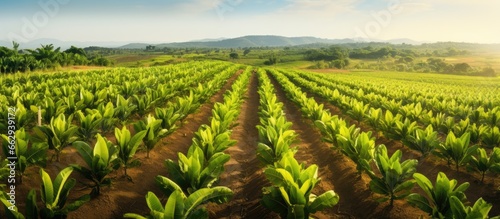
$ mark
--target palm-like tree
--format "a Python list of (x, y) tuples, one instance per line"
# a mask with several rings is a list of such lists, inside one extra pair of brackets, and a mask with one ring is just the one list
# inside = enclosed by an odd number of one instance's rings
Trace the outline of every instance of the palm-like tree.
[(52, 68), (56, 67), (57, 64), (59, 64), (60, 54), (60, 47), (56, 48), (55, 50), (53, 44), (49, 44), (47, 45), (41, 45), (41, 47), (36, 49), (37, 50), (28, 50), (31, 54), (31, 55), (35, 57), (36, 60), (42, 61), (47, 68)]

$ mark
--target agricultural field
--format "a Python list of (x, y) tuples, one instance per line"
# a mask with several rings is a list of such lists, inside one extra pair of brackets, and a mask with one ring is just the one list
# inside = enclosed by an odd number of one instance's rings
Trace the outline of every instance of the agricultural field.
[[(301, 62), (272, 67), (255, 66), (223, 61), (180, 61), (163, 67), (109, 68), (49, 73), (26, 73), (0, 76), (0, 128), (3, 165), (0, 174), (2, 185), (0, 218), (106, 218), (297, 218), (484, 218), (500, 215), (500, 78), (422, 73), (326, 71), (298, 69), (308, 64)], [(169, 55), (127, 60), (128, 64), (141, 63), (151, 66), (151, 58), (161, 62), (175, 59)]]

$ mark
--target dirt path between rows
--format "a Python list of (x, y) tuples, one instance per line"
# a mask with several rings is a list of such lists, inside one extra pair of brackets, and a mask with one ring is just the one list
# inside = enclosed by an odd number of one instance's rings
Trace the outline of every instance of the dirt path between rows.
[(261, 195), (261, 188), (268, 185), (268, 183), (263, 174), (263, 168), (256, 156), (256, 149), (258, 141), (258, 132), (255, 126), (259, 124), (258, 108), (259, 106), (259, 96), (257, 92), (258, 84), (257, 76), (254, 72), (249, 83), (244, 103), (242, 104), (240, 114), (235, 123), (236, 125), (232, 130), (231, 138), (237, 140), (237, 144), (224, 151), (232, 157), (225, 165), (225, 171), (221, 176), (219, 185), (228, 187), (232, 189), (234, 193), (233, 199), (227, 203), (219, 205), (211, 204), (209, 208), (211, 218), (274, 218), (273, 214), (267, 209), (260, 205)]
[(322, 218), (417, 218), (424, 213), (410, 206), (403, 201), (395, 201), (394, 206), (392, 208), (386, 203), (377, 203), (368, 187), (369, 178), (365, 176), (359, 177), (356, 171), (355, 164), (346, 157), (337, 151), (331, 150), (327, 144), (321, 141), (321, 133), (313, 128), (313, 124), (302, 116), (299, 108), (290, 100), (286, 96), (280, 84), (270, 75), (271, 80), (276, 90), (279, 101), (283, 102), (288, 121), (293, 123), (292, 127), (297, 133), (299, 142), (296, 158), (307, 165), (313, 164), (317, 164), (319, 168), (319, 176), (323, 179), (313, 191), (316, 194), (320, 194), (328, 190), (333, 189), (340, 197), (339, 203), (333, 208), (314, 214), (315, 217)]
[[(446, 162), (432, 155), (424, 159), (420, 160), (416, 171), (423, 174), (427, 177), (433, 182), (434, 182), (439, 172), (443, 172), (451, 179), (456, 179), (458, 183), (469, 182), (471, 187), (465, 192), (470, 202), (474, 202), (481, 197), (485, 200), (493, 205), (493, 207), (490, 212), (490, 216), (500, 215), (500, 191), (497, 189), (500, 185), (500, 181), (493, 176), (489, 175), (486, 175), (484, 184), (481, 185), (479, 173), (464, 172), (465, 167), (460, 167), (461, 171), (457, 172), (454, 167), (446, 165)], [(374, 133), (373, 136), (376, 136), (376, 145), (383, 144), (387, 146), (389, 154), (393, 153), (397, 150), (401, 150), (403, 153), (403, 160), (410, 159), (420, 159), (420, 153), (410, 149), (401, 143), (403, 142), (387, 138), (383, 135), (379, 136), (376, 135), (377, 131), (372, 127), (362, 122), (360, 123), (350, 117), (339, 108), (318, 95), (309, 92), (308, 94), (315, 99), (318, 104), (323, 104), (325, 109), (328, 109), (333, 115), (337, 115), (351, 124), (355, 124), (364, 132), (370, 131)], [(293, 83), (304, 91), (309, 91), (297, 83)], [(420, 189), (415, 188), (413, 192), (418, 192), (423, 193)]]

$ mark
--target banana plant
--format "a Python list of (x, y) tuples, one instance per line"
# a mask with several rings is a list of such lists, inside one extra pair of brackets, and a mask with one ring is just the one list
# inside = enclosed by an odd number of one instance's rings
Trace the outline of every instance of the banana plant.
[(225, 101), (224, 104), (219, 103), (215, 103), (213, 108), (212, 111), (212, 121), (216, 121), (221, 124), (218, 124), (219, 130), (218, 128), (216, 134), (221, 134), (226, 131), (230, 129), (232, 124), (236, 119), (239, 113), (239, 109), (233, 109), (234, 105), (229, 102)]
[(59, 172), (54, 181), (50, 177), (43, 169), (40, 169), (40, 173), (42, 180), (42, 184), (40, 192), (41, 194), (41, 200), (43, 204), (43, 208), (40, 209), (40, 214), (42, 218), (55, 218), (64, 217), (71, 211), (77, 210), (81, 205), (90, 200), (90, 195), (84, 195), (79, 198), (71, 204), (66, 204), (69, 194), (71, 190), (76, 184), (76, 180), (72, 178), (70, 180), (69, 177), (74, 169), (71, 167), (67, 167)]
[(387, 134), (392, 134), (396, 135), (396, 133), (394, 133), (394, 127), (398, 126), (397, 125), (397, 122), (400, 122), (402, 118), (403, 117), (399, 114), (394, 115), (391, 111), (387, 110), (383, 118), (380, 122), (379, 127), (380, 125), (380, 130)]
[(369, 163), (373, 158), (374, 153), (375, 149), (375, 138), (371, 136), (372, 132), (364, 132), (360, 133), (360, 128), (354, 128), (354, 125), (349, 128), (345, 127), (341, 127), (338, 135), (337, 136), (337, 141), (339, 144), (340, 151), (351, 159), (357, 166), (357, 170), (360, 175), (363, 170), (368, 171), (372, 170)]
[(115, 126), (115, 125), (118, 120), (114, 117), (115, 111), (115, 110), (114, 106), (112, 102), (108, 102), (105, 106), (104, 103), (99, 104), (96, 110), (92, 110), (88, 109), (86, 110), (87, 114), (94, 114), (98, 113), (101, 120), (100, 124), (100, 128), (102, 132), (106, 133), (112, 131)]
[(385, 145), (379, 145), (376, 151), (374, 158), (376, 166), (382, 177), (377, 176), (372, 170), (368, 172), (371, 178), (369, 186), (373, 192), (386, 196), (386, 197), (378, 200), (382, 202), (390, 200), (390, 206), (393, 206), (393, 201), (396, 200), (403, 199), (411, 193), (411, 190), (415, 184), (415, 180), (408, 180), (416, 171), (416, 167), (418, 163), (416, 159), (411, 159), (401, 162), (402, 153), (399, 149), (391, 156), (389, 158)]
[(483, 145), (488, 148), (500, 147), (500, 129), (497, 127), (496, 126), (491, 128), (491, 127), (484, 126), (484, 130), (481, 133), (480, 137), (482, 145)]
[(469, 130), (470, 123), (468, 118), (464, 119), (466, 120), (461, 120), (457, 123), (454, 124), (454, 125), (451, 129), (456, 136), (460, 136), (462, 135)]
[(337, 139), (337, 135), (340, 131), (340, 127), (344, 127), (348, 125), (347, 124), (344, 119), (339, 119), (337, 115), (329, 117), (325, 115), (321, 120), (318, 120), (314, 122), (315, 126), (319, 129), (322, 134), (322, 140), (326, 142), (330, 143), (333, 145), (330, 147), (334, 148), (338, 146)]
[(284, 116), (277, 118), (277, 119), (273, 117), (266, 119), (261, 118), (261, 124), (268, 124), (266, 125), (257, 125), (259, 136), (259, 142), (257, 146), (257, 158), (267, 165), (271, 165), (275, 162), (279, 160), (289, 151), (295, 152), (297, 150), (294, 148), (290, 148), (291, 144), (295, 141), (296, 135), (295, 131), (290, 129), (292, 123), (286, 121)]
[(124, 218), (146, 219), (209, 219), (208, 211), (201, 206), (205, 203), (212, 202), (217, 204), (221, 204), (226, 202), (232, 198), (233, 193), (228, 187), (214, 187), (212, 188), (204, 188), (196, 191), (188, 196), (186, 196), (181, 190), (176, 190), (168, 196), (167, 203), (163, 206), (160, 201), (160, 200), (154, 193), (150, 192), (146, 195), (146, 201), (151, 213), (146, 217), (133, 213), (128, 213), (124, 215)]
[(126, 99), (121, 95), (119, 93), (117, 96), (116, 102), (115, 115), (119, 120), (123, 122), (127, 120), (134, 112), (137, 108), (137, 106), (133, 104), (131, 99), (130, 98)]
[(438, 145), (436, 149), (436, 155), (445, 159), (447, 159), (449, 166), (452, 160), (454, 162), (457, 172), (460, 166), (468, 163), (472, 156), (476, 151), (478, 147), (477, 145), (469, 146), (470, 140), (470, 134), (466, 133), (459, 138), (455, 137), (454, 132), (450, 132), (447, 137), (445, 142)]
[(134, 123), (134, 128), (135, 132), (146, 131), (146, 135), (142, 140), (146, 148), (147, 154), (147, 158), (149, 158), (149, 154), (150, 152), (162, 138), (171, 133), (171, 131), (166, 129), (161, 128), (161, 124), (162, 120), (161, 119), (157, 119), (153, 116), (150, 113), (145, 119)]
[(97, 112), (93, 112), (89, 109), (86, 116), (82, 111), (78, 111), (77, 110), (76, 115), (80, 124), (76, 133), (80, 140), (85, 141), (89, 141), (93, 139), (94, 137), (98, 132), (98, 128), (102, 121), (101, 115)]
[(350, 108), (347, 112), (348, 115), (355, 120), (359, 124), (365, 116), (366, 112), (367, 114), (370, 107), (370, 105), (369, 104), (365, 104), (362, 102), (356, 100), (352, 100), (350, 104)]
[(450, 201), (451, 197), (455, 197), (458, 201), (463, 203), (467, 201), (465, 191), (469, 186), (468, 182), (463, 183), (457, 187), (457, 180), (454, 179), (450, 180), (448, 178), (444, 173), (440, 172), (437, 177), (434, 186), (429, 179), (422, 174), (418, 173), (414, 173), (413, 176), (419, 186), (424, 192), (426, 196), (416, 193), (410, 194), (407, 198), (408, 202), (413, 206), (417, 207), (427, 213), (434, 218), (454, 218)]
[(180, 119), (182, 115), (178, 113), (176, 113), (173, 107), (169, 107), (165, 108), (155, 108), (155, 111), (156, 117), (162, 120), (161, 124), (161, 128), (173, 131), (177, 129), (178, 128), (176, 124)]
[(318, 173), (318, 165), (312, 165), (304, 169), (304, 165), (298, 163), (293, 156), (293, 153), (289, 152), (277, 163), (275, 167), (270, 167), (265, 170), (264, 173), (273, 186), (263, 188), (263, 197), (261, 203), (267, 208), (280, 214), (281, 218), (309, 218), (309, 215), (328, 207), (332, 207), (337, 204), (340, 198), (332, 189), (318, 196), (311, 192), (319, 182)]
[(8, 219), (26, 219), (24, 218), (30, 219), (35, 218), (33, 219), (39, 218), (39, 209), (37, 205), (36, 191), (35, 189), (31, 189), (28, 194), (26, 200), (25, 210), (25, 214), (20, 213), (17, 207), (8, 201), (10, 199), (4, 191), (0, 192), (0, 202), (3, 204), (5, 213), (5, 217)]
[(499, 127), (500, 125), (500, 110), (491, 110), (491, 111), (487, 113), (487, 117), (485, 119), (485, 123), (491, 127), (495, 127), (495, 126)]
[(367, 114), (367, 121), (370, 126), (374, 128), (378, 128), (382, 119), (382, 111), (380, 108), (374, 109), (375, 108), (370, 108)]
[(112, 143), (106, 140), (99, 134), (97, 134), (97, 141), (93, 149), (92, 149), (90, 145), (85, 142), (81, 141), (77, 141), (72, 144), (76, 149), (85, 162), (87, 166), (85, 167), (75, 164), (71, 165), (76, 171), (82, 174), (86, 178), (93, 182), (89, 187), (92, 188), (91, 195), (94, 197), (100, 195), (101, 187), (107, 185), (107, 186), (111, 185), (111, 178), (107, 177), (112, 171), (119, 168), (118, 157), (117, 155), (118, 151), (112, 144)]
[[(196, 132), (192, 142), (192, 146), (197, 147), (203, 150), (204, 155), (207, 160), (211, 158), (214, 154), (219, 153), (224, 151), (231, 146), (236, 144), (238, 142), (230, 139), (230, 135), (231, 135), (230, 131), (225, 131), (221, 134), (217, 134), (217, 131), (206, 125), (202, 125), (198, 131)], [(191, 151), (193, 147), (190, 147)], [(217, 121), (214, 122), (217, 123)]]
[[(457, 197), (453, 196), (450, 199), (451, 208), (452, 212), (453, 218), (460, 219), (485, 219), (489, 218), (488, 214), (492, 207), (492, 205), (488, 203), (481, 198), (480, 198), (476, 201), (472, 207), (468, 206), (465, 206)], [(491, 217), (491, 219), (500, 219), (500, 215), (495, 217)]]
[(481, 173), (481, 183), (483, 183), (485, 174), (488, 171), (496, 173), (500, 173), (500, 148), (496, 147), (495, 146), (489, 156), (487, 154), (485, 149), (481, 148), (478, 149), (476, 154), (472, 156), (468, 167), (469, 170), (475, 170)]
[[(45, 166), (46, 164), (48, 145), (47, 143), (33, 143), (30, 145), (29, 135), (25, 132), (24, 128), (15, 131), (15, 140), (10, 138), (5, 135), (1, 135), (3, 143), (3, 153), (6, 155), (14, 156), (18, 159), (15, 166), (16, 172), (20, 179), (21, 184), (23, 180), (23, 175), (27, 167), (32, 165)], [(10, 154), (9, 146), (11, 142), (15, 144), (15, 154)]]
[[(27, 127), (31, 124), (30, 123), (34, 122), (35, 118), (35, 114), (34, 109), (36, 108), (33, 108), (33, 110), (29, 109), (27, 109), (19, 100), (16, 105), (15, 119), (16, 123), (15, 123), (17, 128)], [(6, 112), (8, 111), (3, 111)]]
[(148, 94), (145, 94), (140, 96), (138, 95), (133, 95), (134, 100), (137, 107), (137, 114), (141, 117), (142, 117), (152, 108), (154, 108), (154, 106), (156, 103), (158, 99), (153, 99), (153, 97), (152, 96)]
[(192, 113), (201, 105), (199, 99), (198, 95), (195, 95), (193, 91), (191, 89), (190, 92), (189, 96), (183, 98), (181, 97), (177, 98), (175, 102), (170, 106), (174, 108), (175, 113), (181, 115), (180, 118), (182, 121), (188, 115)]
[(413, 135), (409, 135), (407, 139), (402, 141), (404, 144), (410, 148), (414, 150), (418, 151), (422, 154), (420, 159), (427, 157), (439, 144), (440, 142), (438, 138), (438, 133), (434, 130), (432, 125), (428, 125), (425, 129), (425, 130), (418, 128), (415, 130)]
[(443, 133), (448, 133), (453, 131), (453, 129), (456, 125), (456, 123), (454, 117), (448, 116), (450, 117), (446, 117), (446, 118), (439, 128)]
[[(186, 155), (178, 152), (178, 161), (177, 163), (169, 159), (165, 160), (165, 165), (169, 173), (171, 178), (185, 193), (190, 194), (201, 188), (210, 188), (217, 181), (219, 177), (224, 171), (224, 164), (229, 161), (230, 157), (229, 155), (221, 152), (215, 154), (207, 160), (202, 149), (198, 147), (192, 146)], [(166, 194), (169, 194), (168, 185), (164, 183), (165, 181), (163, 176), (158, 176), (157, 181)]]
[(123, 126), (121, 130), (117, 128), (115, 128), (116, 147), (119, 149), (118, 156), (119, 161), (124, 169), (124, 176), (131, 181), (131, 177), (127, 173), (127, 169), (130, 168), (135, 167), (140, 165), (140, 161), (137, 159), (133, 159), (136, 152), (141, 143), (142, 139), (146, 136), (147, 132), (146, 130), (141, 131), (132, 136), (130, 132), (126, 126)]
[(46, 96), (43, 103), (41, 107), (42, 120), (45, 121), (50, 121), (52, 117), (56, 117), (65, 112), (67, 107), (62, 99), (55, 102), (54, 101), (53, 99), (48, 96)]
[(395, 140), (402, 140), (407, 139), (415, 132), (418, 127), (416, 121), (410, 122), (410, 120), (408, 119), (404, 119), (404, 122), (398, 121), (395, 122), (396, 127), (393, 127), (392, 131), (387, 132), (389, 137)]
[(64, 114), (60, 114), (57, 118), (52, 118), (48, 126), (38, 126), (34, 128), (34, 141), (37, 143), (47, 143), (50, 149), (54, 149), (56, 153), (55, 154), (56, 161), (59, 161), (60, 154), (62, 150), (73, 142), (78, 138), (75, 134), (78, 129), (78, 127), (72, 124), (71, 125), (73, 116), (69, 116), (67, 120)]

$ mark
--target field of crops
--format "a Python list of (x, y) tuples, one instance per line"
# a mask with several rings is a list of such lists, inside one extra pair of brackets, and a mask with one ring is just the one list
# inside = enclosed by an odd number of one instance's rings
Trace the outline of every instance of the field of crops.
[(280, 68), (262, 68), (217, 61), (192, 61), (162, 67), (140, 68), (118, 68), (86, 71), (0, 76), (0, 127), (3, 164), (0, 173), (2, 186), (0, 218), (59, 218), (66, 215), (70, 218), (263, 218), (416, 218), (420, 216), (443, 218), (484, 218), (500, 214), (500, 79), (459, 76), (386, 72), (324, 74)]

